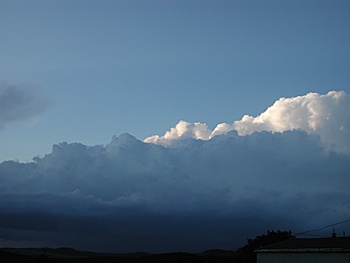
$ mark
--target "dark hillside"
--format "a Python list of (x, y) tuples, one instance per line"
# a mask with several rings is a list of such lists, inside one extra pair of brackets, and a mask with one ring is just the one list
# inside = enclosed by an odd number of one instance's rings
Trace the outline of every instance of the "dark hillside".
[(122, 254), (112, 254), (102, 253), (82, 252), (71, 249), (0, 249), (0, 262), (9, 263), (39, 263), (43, 262), (54, 263), (94, 263), (96, 262), (103, 263), (159, 263), (164, 262), (171, 263), (177, 263), (181, 262), (186, 263), (202, 263), (235, 262), (235, 253), (231, 251), (215, 250), (207, 251), (199, 254), (187, 253), (175, 253), (153, 254), (142, 253)]

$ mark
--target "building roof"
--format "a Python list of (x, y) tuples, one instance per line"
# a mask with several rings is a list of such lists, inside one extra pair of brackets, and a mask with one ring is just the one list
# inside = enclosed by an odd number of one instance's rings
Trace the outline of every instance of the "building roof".
[(346, 252), (350, 253), (350, 237), (332, 237), (330, 238), (293, 238), (286, 240), (267, 246), (261, 248), (255, 251), (259, 253), (270, 252), (270, 253), (277, 252), (281, 253), (282, 252)]

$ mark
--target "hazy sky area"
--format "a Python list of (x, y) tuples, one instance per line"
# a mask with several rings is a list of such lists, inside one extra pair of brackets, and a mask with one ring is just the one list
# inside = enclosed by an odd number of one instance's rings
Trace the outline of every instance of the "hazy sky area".
[[(242, 246), (247, 239), (273, 229), (290, 230), (297, 233), (350, 219), (350, 1), (187, 1), (77, 1), (0, 1), (0, 246), (69, 246), (86, 250), (127, 252), (198, 251), (213, 248), (233, 249)], [(350, 233), (349, 224), (335, 226), (337, 231)], [(311, 234), (327, 237), (333, 229), (326, 229)]]

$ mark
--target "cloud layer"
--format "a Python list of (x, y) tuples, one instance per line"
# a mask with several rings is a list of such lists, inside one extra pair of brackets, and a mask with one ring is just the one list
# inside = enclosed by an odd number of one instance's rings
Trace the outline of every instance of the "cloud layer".
[(22, 88), (14, 85), (4, 84), (0, 84), (0, 129), (4, 128), (13, 122), (27, 120), (32, 118), (44, 111), (47, 107), (47, 102), (32, 88)]
[(263, 113), (256, 117), (245, 115), (242, 119), (231, 124), (223, 123), (219, 124), (214, 130), (210, 130), (205, 124), (199, 123), (190, 123), (181, 121), (163, 136), (156, 135), (145, 139), (145, 142), (159, 144), (164, 146), (168, 146), (179, 139), (186, 138), (191, 138), (207, 140), (217, 135), (224, 134), (235, 129), (239, 135), (248, 135), (258, 131), (282, 132), (293, 130), (301, 130), (305, 131), (309, 134), (318, 134), (322, 142), (327, 149), (331, 149), (335, 151), (349, 153), (350, 145), (349, 136), (350, 138), (350, 96), (342, 92), (331, 91), (325, 95), (320, 95), (316, 93), (310, 93), (304, 96), (300, 96), (291, 98), (281, 98), (277, 101)]
[[(350, 218), (350, 157), (348, 153), (349, 137), (340, 137), (344, 147), (340, 150), (337, 144), (331, 147), (326, 139), (331, 126), (339, 128), (342, 122), (342, 132), (348, 133), (349, 116), (343, 113), (349, 95), (331, 92), (326, 95), (309, 94), (303, 97), (279, 100), (265, 112), (255, 118), (245, 117), (225, 130), (210, 131), (205, 124), (181, 122), (162, 137), (157, 137), (165, 146), (142, 142), (128, 134), (113, 137), (108, 145), (87, 146), (77, 143), (61, 143), (53, 146), (51, 153), (42, 158), (36, 157), (32, 163), (4, 162), (0, 164), (0, 244), (46, 244), (50, 246), (70, 246), (80, 249), (127, 252), (134, 251), (199, 251), (211, 248), (233, 249), (242, 246), (248, 238), (262, 233), (269, 229), (290, 229), (296, 232), (313, 229)], [(330, 234), (331, 230), (327, 230), (320, 235)], [(288, 115), (287, 120), (277, 115)], [(338, 139), (333, 137), (332, 144), (336, 143)], [(297, 120), (306, 114), (311, 116)], [(252, 132), (256, 129), (269, 131)], [(232, 127), (243, 127), (236, 131)], [(316, 107), (319, 111), (310, 113)], [(347, 229), (339, 228), (339, 232)]]

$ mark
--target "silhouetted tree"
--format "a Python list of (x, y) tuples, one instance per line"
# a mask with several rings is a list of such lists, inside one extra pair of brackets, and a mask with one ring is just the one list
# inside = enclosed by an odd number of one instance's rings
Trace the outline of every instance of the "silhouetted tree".
[(256, 261), (256, 256), (254, 252), (256, 249), (275, 243), (282, 241), (287, 239), (294, 238), (294, 236), (292, 236), (291, 231), (279, 231), (281, 230), (273, 231), (269, 231), (268, 229), (267, 233), (259, 236), (257, 236), (253, 239), (247, 239), (247, 244), (245, 245), (237, 251), (238, 262), (247, 263), (255, 263)]

